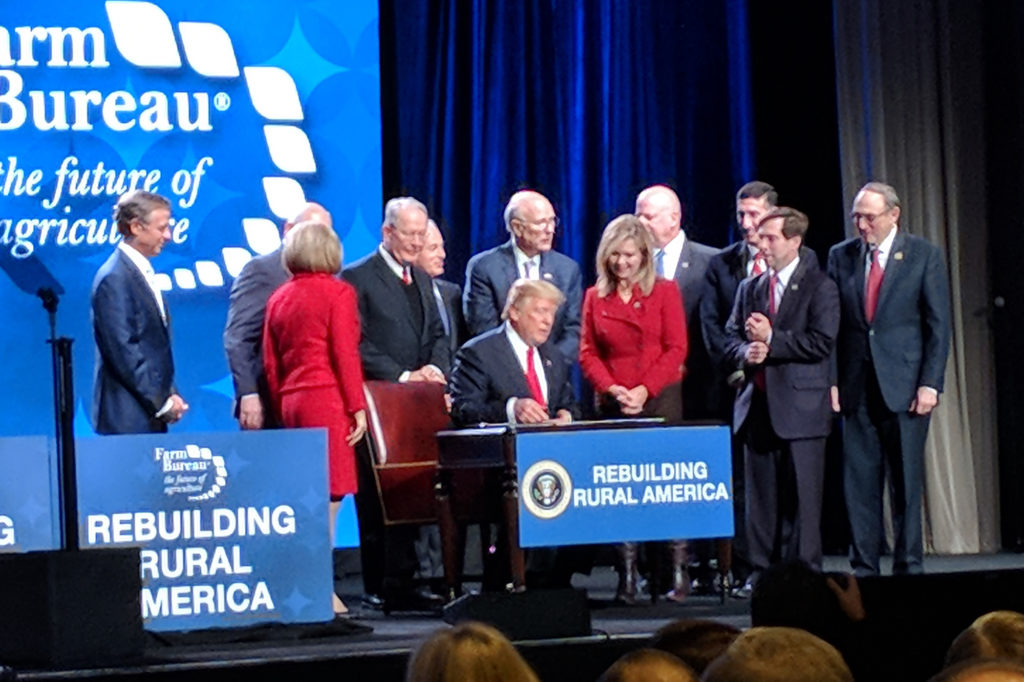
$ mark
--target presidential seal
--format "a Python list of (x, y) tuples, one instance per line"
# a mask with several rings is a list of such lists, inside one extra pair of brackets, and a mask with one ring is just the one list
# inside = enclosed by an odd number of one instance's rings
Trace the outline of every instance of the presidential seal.
[(570, 476), (563, 466), (552, 460), (543, 460), (535, 463), (527, 469), (522, 480), (521, 496), (526, 509), (538, 519), (552, 519), (562, 514), (571, 502), (572, 484)]

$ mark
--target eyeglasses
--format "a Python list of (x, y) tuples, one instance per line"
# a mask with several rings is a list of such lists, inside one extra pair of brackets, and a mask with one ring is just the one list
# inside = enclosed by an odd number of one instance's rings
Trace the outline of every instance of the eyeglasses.
[(527, 221), (520, 218), (515, 218), (521, 223), (539, 231), (543, 231), (549, 229), (553, 231), (558, 229), (562, 223), (556, 215), (548, 218), (536, 221)]
[(860, 220), (866, 221), (869, 225), (873, 225), (880, 217), (888, 213), (890, 211), (883, 211), (882, 213), (870, 214), (854, 212), (850, 214), (851, 221), (855, 224)]

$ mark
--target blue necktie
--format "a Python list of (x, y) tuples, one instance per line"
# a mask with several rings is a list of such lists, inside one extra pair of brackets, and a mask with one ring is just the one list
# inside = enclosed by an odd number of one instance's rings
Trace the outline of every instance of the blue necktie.
[(449, 318), (443, 298), (436, 283), (433, 283), (433, 290), (446, 337), (450, 335), (450, 323)]
[(663, 278), (667, 277), (666, 276), (664, 262), (664, 258), (665, 254), (664, 249), (658, 249), (656, 252), (656, 265), (657, 275)]

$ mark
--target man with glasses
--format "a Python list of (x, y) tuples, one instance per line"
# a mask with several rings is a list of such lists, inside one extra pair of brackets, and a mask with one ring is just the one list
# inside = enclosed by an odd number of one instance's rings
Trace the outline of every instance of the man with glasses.
[(870, 181), (854, 197), (851, 215), (858, 236), (831, 247), (827, 271), (840, 289), (841, 321), (836, 354), (838, 385), (831, 388), (832, 408), (843, 417), (844, 487), (852, 538), (851, 565), (857, 576), (879, 574), (879, 559), (885, 540), (883, 530), (883, 487), (888, 476), (894, 529), (893, 574), (922, 573), (921, 505), (924, 449), (930, 415), (942, 390), (950, 337), (949, 287), (945, 262), (939, 248), (900, 229), (901, 202), (892, 186)]
[[(343, 270), (342, 277), (356, 288), (362, 335), (359, 348), (365, 379), (404, 382), (420, 381), (446, 384), (450, 361), (448, 342), (434, 297), (431, 277), (415, 264), (425, 244), (428, 230), (428, 214), (424, 205), (413, 197), (398, 197), (387, 201), (382, 229), (382, 241), (375, 251)], [(426, 587), (414, 588), (412, 582), (414, 572), (429, 556), (416, 557), (417, 550), (425, 553), (431, 531), (399, 526), (385, 529), (377, 509), (376, 492), (361, 484), (356, 497), (365, 595), (362, 602), (369, 608), (432, 608), (442, 601)], [(424, 544), (416, 545), (417, 536)], [(385, 595), (385, 579), (389, 588)]]
[(558, 220), (550, 201), (538, 192), (525, 189), (512, 195), (504, 211), (504, 220), (511, 239), (506, 243), (476, 255), (468, 262), (463, 302), (466, 321), (471, 336), (476, 336), (499, 326), (510, 286), (518, 279), (541, 280), (555, 285), (566, 297), (565, 304), (559, 307), (548, 342), (556, 347), (569, 363), (574, 363), (578, 357), (582, 295), (582, 279), (579, 267), (571, 258), (552, 250)]

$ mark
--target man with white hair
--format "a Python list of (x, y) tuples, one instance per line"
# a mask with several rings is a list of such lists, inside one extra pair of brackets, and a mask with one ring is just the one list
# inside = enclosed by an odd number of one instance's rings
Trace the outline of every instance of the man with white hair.
[(427, 233), (424, 246), (417, 260), (417, 265), (431, 276), (434, 297), (449, 344), (450, 358), (454, 362), (454, 356), (459, 347), (468, 337), (462, 309), (462, 290), (459, 284), (443, 279), (446, 254), (443, 235), (433, 219), (429, 219)]
[[(282, 263), (281, 248), (252, 259), (243, 268), (231, 287), (227, 321), (223, 334), (223, 341), (235, 389), (234, 415), (242, 429), (258, 429), (275, 426), (277, 422), (270, 405), (263, 364), (262, 339), (265, 310), (270, 295), (291, 277)], [(282, 236), (299, 222), (312, 221), (332, 226), (331, 215), (319, 204), (308, 201), (295, 216), (283, 224)]]
[(479, 335), (500, 325), (509, 289), (517, 279), (540, 280), (554, 285), (565, 295), (566, 301), (558, 310), (548, 343), (554, 345), (571, 365), (578, 359), (582, 297), (582, 278), (579, 267), (575, 261), (553, 250), (554, 235), (559, 222), (551, 202), (539, 192), (522, 189), (511, 196), (504, 212), (505, 226), (511, 237), (508, 242), (474, 256), (467, 265), (463, 305), (470, 336)]

